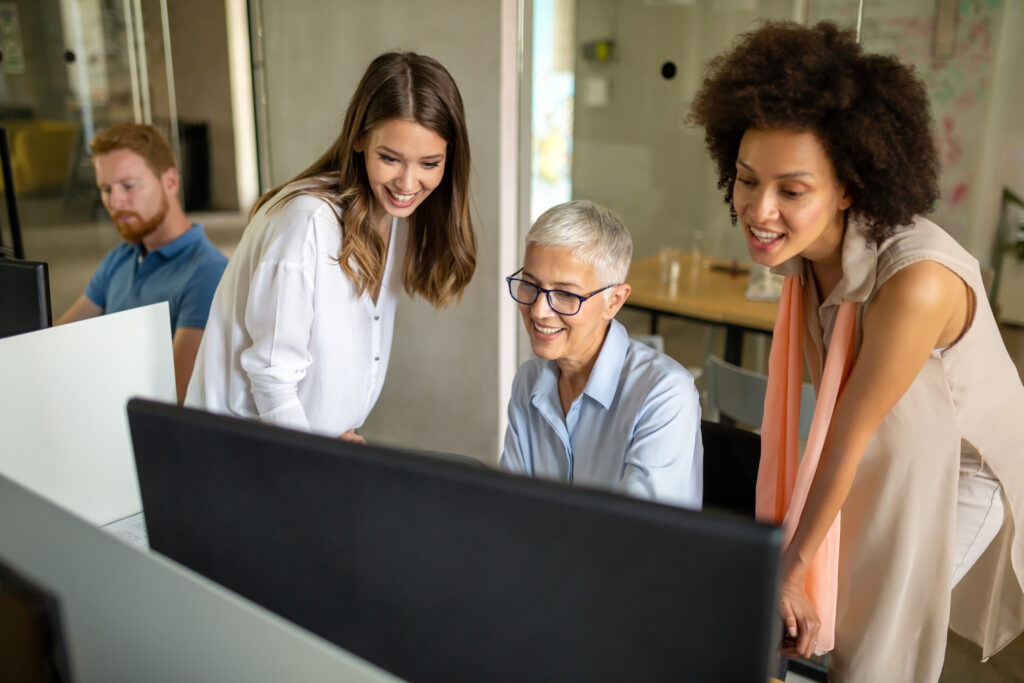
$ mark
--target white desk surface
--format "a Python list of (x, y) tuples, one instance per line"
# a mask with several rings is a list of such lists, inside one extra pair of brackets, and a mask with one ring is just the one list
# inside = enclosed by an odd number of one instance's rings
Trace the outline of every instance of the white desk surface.
[(145, 681), (149, 682), (212, 681), (395, 681), (389, 674), (157, 554), (138, 549), (62, 509), (4, 476), (0, 476), (0, 558), (15, 571), (58, 596), (73, 678), (78, 681), (91, 682)]

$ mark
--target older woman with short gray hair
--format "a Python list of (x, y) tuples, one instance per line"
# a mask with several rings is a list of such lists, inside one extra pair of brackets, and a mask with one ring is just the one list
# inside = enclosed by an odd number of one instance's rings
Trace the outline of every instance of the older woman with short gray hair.
[(626, 279), (633, 248), (628, 231), (614, 212), (588, 201), (573, 201), (553, 207), (539, 217), (527, 235), (523, 268), (507, 278), (510, 294), (518, 305), (535, 357), (522, 365), (515, 376), (509, 408), (509, 423), (499, 465), (507, 471), (571, 483), (608, 488), (641, 498), (697, 509), (701, 508), (703, 469), (699, 398), (691, 375), (673, 359), (631, 339), (614, 317), (631, 293)]

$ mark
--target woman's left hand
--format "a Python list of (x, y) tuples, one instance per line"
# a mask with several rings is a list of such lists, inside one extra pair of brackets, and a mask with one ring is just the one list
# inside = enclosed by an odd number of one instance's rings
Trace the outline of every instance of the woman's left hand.
[(814, 654), (817, 647), (817, 639), (820, 626), (820, 620), (801, 584), (784, 583), (780, 590), (780, 612), (783, 618), (786, 633), (780, 651), (781, 656), (807, 658)]
[(341, 440), (356, 443), (363, 444), (367, 444), (364, 438), (356, 433), (354, 429), (351, 429), (337, 437)]

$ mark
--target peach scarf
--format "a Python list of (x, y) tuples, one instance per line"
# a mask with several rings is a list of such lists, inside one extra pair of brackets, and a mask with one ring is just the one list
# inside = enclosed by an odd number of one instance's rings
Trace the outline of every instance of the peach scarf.
[[(762, 450), (756, 489), (756, 515), (759, 520), (784, 524), (785, 547), (791, 542), (815, 473), (839, 393), (849, 373), (854, 353), (854, 332), (857, 303), (843, 300), (839, 309), (817, 397), (811, 428), (802, 460), (799, 459), (798, 428), (802, 382), (803, 300), (799, 276), (788, 276), (784, 284), (775, 325), (769, 360), (769, 377), (761, 433)], [(840, 530), (840, 518), (838, 514), (817, 552), (807, 575), (805, 590), (821, 621), (816, 650), (822, 652), (834, 649)]]

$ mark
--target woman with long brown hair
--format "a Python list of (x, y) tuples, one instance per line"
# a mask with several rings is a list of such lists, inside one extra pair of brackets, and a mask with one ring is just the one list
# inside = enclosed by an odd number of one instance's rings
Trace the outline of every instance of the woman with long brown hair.
[(349, 104), (341, 132), (329, 149), (299, 176), (261, 197), (217, 290), (186, 399), (186, 405), (359, 441), (354, 430), (362, 424), (379, 396), (388, 363), (397, 298), (401, 289), (441, 307), (459, 298), (474, 272), (476, 243), (469, 208), (468, 184), (470, 153), (461, 96), (451, 75), (434, 59), (412, 53), (389, 52), (376, 58), (368, 67)]

